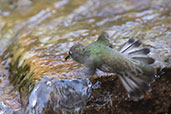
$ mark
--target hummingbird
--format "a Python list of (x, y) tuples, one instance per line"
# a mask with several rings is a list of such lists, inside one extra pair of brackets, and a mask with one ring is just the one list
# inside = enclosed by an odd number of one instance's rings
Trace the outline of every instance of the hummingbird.
[(143, 98), (145, 93), (150, 90), (151, 90), (150, 85), (151, 83), (154, 79), (156, 72), (152, 65), (155, 61), (155, 60), (147, 55), (150, 53), (150, 49), (145, 47), (140, 48), (141, 43), (142, 44), (141, 40), (136, 40), (132, 38), (131, 38), (118, 50), (112, 49), (112, 45), (109, 41), (109, 37), (107, 32), (102, 32), (102, 33), (95, 42), (93, 42), (87, 46), (85, 46), (79, 43), (71, 47), (69, 51), (69, 55), (64, 59), (66, 60), (70, 57), (74, 60), (81, 64), (83, 64), (89, 69), (84, 73), (88, 76), (91, 76), (95, 74), (97, 69), (107, 73), (115, 73), (119, 78), (125, 89), (128, 93), (128, 96), (132, 98), (135, 102), (136, 101)]

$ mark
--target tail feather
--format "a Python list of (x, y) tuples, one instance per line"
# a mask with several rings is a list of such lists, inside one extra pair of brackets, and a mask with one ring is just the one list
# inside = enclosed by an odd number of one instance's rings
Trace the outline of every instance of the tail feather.
[(143, 48), (139, 49), (140, 44), (141, 46), (141, 41), (139, 40), (135, 41), (134, 39), (129, 39), (127, 43), (126, 42), (120, 50), (120, 52), (128, 56), (135, 64), (134, 68), (130, 68), (130, 70), (119, 73), (119, 77), (124, 87), (129, 94), (132, 99), (136, 101), (144, 97), (144, 95), (147, 91), (151, 90), (150, 85), (150, 84), (153, 80), (154, 79), (155, 71), (153, 67), (148, 64), (150, 64), (154, 63), (154, 59), (153, 58), (146, 56), (150, 53), (150, 49), (148, 48)]
[(123, 45), (119, 51), (122, 53), (129, 47), (130, 47), (132, 43), (134, 43), (135, 40), (131, 38), (132, 39), (127, 40), (129, 41), (127, 42)]
[(131, 58), (137, 60), (138, 60), (146, 64), (152, 64), (156, 61), (152, 58), (147, 56), (142, 57), (144, 56), (140, 57), (142, 56), (137, 57), (139, 56), (135, 57), (137, 56)]
[(127, 92), (130, 93), (132, 91), (133, 91), (131, 87), (130, 87), (125, 79), (121, 76), (119, 76), (120, 79)]
[(127, 77), (119, 76), (119, 77), (121, 81), (124, 86), (124, 87), (128, 93), (128, 94), (134, 101), (138, 101), (136, 100), (143, 98), (144, 94), (144, 90), (143, 92), (142, 89), (140, 89), (139, 85), (135, 82), (129, 78)]
[(141, 45), (141, 41), (140, 40), (134, 41), (134, 39), (129, 39), (127, 43), (124, 45), (123, 46), (120, 50), (121, 53), (130, 53), (128, 52), (140, 46)]
[(134, 39), (129, 39), (127, 43), (124, 44), (120, 50), (120, 52), (128, 55), (128, 57), (133, 58), (131, 59), (137, 60), (146, 64), (150, 64), (154, 63), (155, 60), (153, 58), (146, 56), (150, 53), (150, 49), (148, 48), (143, 48), (139, 49), (139, 46), (142, 44), (140, 40), (135, 41)]
[(144, 94), (151, 89), (149, 84), (152, 80), (153, 79), (152, 76), (140, 75), (136, 76), (132, 74), (128, 73), (123, 73), (119, 75), (119, 77), (124, 87), (128, 93), (131, 98), (135, 101), (136, 101), (144, 97)]
[(129, 52), (128, 54), (131, 55), (145, 55), (149, 54), (150, 50), (149, 48), (144, 48), (142, 49), (141, 49)]
[(151, 75), (151, 77), (149, 76), (142, 75), (138, 76), (132, 76), (129, 78), (139, 85), (140, 84), (145, 83), (143, 82), (150, 83), (153, 79)]

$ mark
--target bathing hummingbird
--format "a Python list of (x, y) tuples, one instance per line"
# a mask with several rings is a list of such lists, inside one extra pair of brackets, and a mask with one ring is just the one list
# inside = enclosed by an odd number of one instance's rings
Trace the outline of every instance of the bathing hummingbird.
[(69, 51), (69, 55), (65, 58), (66, 60), (70, 57), (74, 60), (81, 64), (83, 64), (87, 66), (88, 70), (85, 74), (89, 76), (91, 76), (96, 73), (96, 69), (98, 69), (104, 72), (117, 74), (117, 75), (131, 98), (136, 101), (142, 98), (143, 98), (145, 92), (149, 90), (150, 90), (150, 83), (154, 80), (155, 70), (150, 64), (154, 63), (154, 59), (150, 57), (146, 56), (150, 53), (150, 48), (139, 48), (141, 44), (141, 41), (139, 40), (136, 41), (135, 39), (131, 38), (117, 51), (117, 50), (112, 49), (111, 44), (108, 39), (109, 36), (108, 36), (107, 32), (102, 32), (102, 33), (95, 42), (93, 42), (87, 46), (85, 46), (81, 44), (77, 44), (71, 47)]

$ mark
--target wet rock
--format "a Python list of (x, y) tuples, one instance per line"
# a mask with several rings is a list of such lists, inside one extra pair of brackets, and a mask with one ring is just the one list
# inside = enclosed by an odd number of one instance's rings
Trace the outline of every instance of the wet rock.
[[(55, 82), (52, 78), (51, 80), (47, 79), (47, 81), (44, 81), (36, 83), (34, 88), (29, 98), (29, 104), (24, 112), (29, 113), (34, 113), (38, 114), (44, 112), (46, 113), (50, 113), (50, 111), (53, 111), (57, 113), (81, 113), (87, 103), (87, 101), (91, 94), (91, 84), (89, 80), (88, 79), (80, 80), (82, 79), (77, 79), (69, 80), (65, 79), (55, 80)], [(51, 109), (47, 109), (48, 106)]]

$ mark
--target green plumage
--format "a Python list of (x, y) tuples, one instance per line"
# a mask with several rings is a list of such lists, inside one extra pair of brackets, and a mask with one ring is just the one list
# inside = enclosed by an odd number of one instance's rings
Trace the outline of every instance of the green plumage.
[[(154, 60), (146, 55), (150, 52), (148, 48), (138, 49), (141, 43), (140, 41), (134, 41), (134, 39), (130, 39), (122, 48), (120, 51), (115, 50), (111, 48), (111, 44), (107, 38), (108, 37), (107, 33), (103, 32), (96, 41), (87, 46), (83, 46), (82, 44), (78, 44), (72, 47), (71, 48), (69, 52), (70, 56), (76, 61), (82, 64), (84, 64), (89, 68), (88, 75), (92, 75), (95, 73), (96, 69), (100, 69), (102, 71), (110, 73), (116, 73), (120, 79), (125, 88), (129, 94), (134, 99), (132, 100), (137, 100), (140, 98), (142, 98), (144, 93), (148, 90), (149, 90), (149, 83), (154, 79), (155, 71), (153, 67), (148, 64), (153, 64)], [(137, 50), (132, 50), (135, 49)]]

